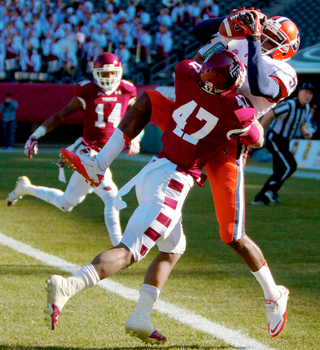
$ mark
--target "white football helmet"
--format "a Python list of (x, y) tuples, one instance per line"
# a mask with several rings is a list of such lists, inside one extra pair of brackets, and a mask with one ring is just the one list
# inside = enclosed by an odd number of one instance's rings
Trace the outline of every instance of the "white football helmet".
[(123, 70), (121, 66), (121, 62), (117, 56), (113, 54), (108, 52), (104, 52), (94, 59), (93, 64), (93, 76), (100, 88), (101, 88), (105, 91), (112, 91), (116, 89), (119, 85), (122, 77)]

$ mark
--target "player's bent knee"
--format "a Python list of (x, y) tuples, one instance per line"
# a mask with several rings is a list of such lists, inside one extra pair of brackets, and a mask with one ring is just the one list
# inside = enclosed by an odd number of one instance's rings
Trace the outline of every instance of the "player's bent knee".
[(127, 228), (124, 233), (120, 244), (124, 244), (130, 251), (132, 255), (135, 262), (138, 262), (146, 256), (149, 251), (154, 245), (155, 243), (150, 240), (149, 244), (145, 244), (147, 243), (142, 241), (144, 241), (133, 229)]
[(224, 243), (229, 244), (233, 242), (235, 240), (232, 233), (228, 232), (222, 232), (220, 229), (220, 237), (223, 242)]
[(75, 206), (70, 205), (72, 206), (64, 207), (60, 207), (60, 210), (63, 212), (71, 212), (74, 207)]
[(58, 207), (61, 211), (66, 212), (70, 212), (74, 207), (75, 206), (66, 200), (64, 195), (63, 195), (56, 198), (56, 203), (54, 203), (56, 207)]
[(228, 244), (230, 244), (239, 240), (246, 235), (244, 231), (240, 232), (237, 232), (237, 230), (235, 230), (235, 226), (233, 222), (232, 224), (229, 224), (224, 227), (221, 227), (220, 225), (220, 232), (219, 230), (221, 240), (225, 243)]
[(246, 235), (238, 239), (236, 239), (229, 243), (228, 244), (231, 248), (238, 252), (251, 250), (252, 242)]

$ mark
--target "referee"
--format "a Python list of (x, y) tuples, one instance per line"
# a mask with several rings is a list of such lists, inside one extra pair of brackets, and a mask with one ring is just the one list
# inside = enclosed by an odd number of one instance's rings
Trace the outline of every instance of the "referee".
[(271, 153), (273, 157), (273, 173), (267, 181), (259, 193), (257, 194), (252, 202), (253, 205), (267, 205), (271, 202), (280, 203), (278, 192), (285, 180), (289, 178), (296, 170), (297, 164), (293, 155), (289, 149), (290, 140), (293, 139), (296, 133), (299, 128), (302, 135), (305, 139), (312, 139), (312, 133), (306, 131), (306, 121), (310, 111), (310, 103), (313, 97), (314, 87), (309, 83), (303, 83), (299, 89), (297, 97), (283, 102), (265, 114), (262, 119), (261, 123), (265, 130), (271, 121), (270, 127), (266, 136), (266, 147)]

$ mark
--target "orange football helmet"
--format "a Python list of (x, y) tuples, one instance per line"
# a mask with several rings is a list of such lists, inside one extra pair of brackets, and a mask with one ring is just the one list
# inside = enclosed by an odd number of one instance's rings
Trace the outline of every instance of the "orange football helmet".
[(299, 30), (295, 24), (289, 19), (285, 17), (279, 16), (275, 16), (268, 19), (262, 33), (261, 38), (262, 53), (266, 55), (270, 55), (273, 59), (278, 60), (286, 60), (291, 58), (298, 51), (300, 44), (300, 34)]

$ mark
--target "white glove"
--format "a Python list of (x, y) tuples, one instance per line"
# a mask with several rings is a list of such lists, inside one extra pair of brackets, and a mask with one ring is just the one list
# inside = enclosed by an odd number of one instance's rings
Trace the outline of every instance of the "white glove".
[(131, 141), (128, 146), (127, 155), (127, 156), (131, 156), (136, 155), (140, 152), (140, 136), (138, 136), (132, 140)]
[(32, 158), (32, 152), (35, 156), (38, 152), (38, 139), (33, 136), (30, 136), (25, 145), (24, 149), (24, 153), (27, 157)]

